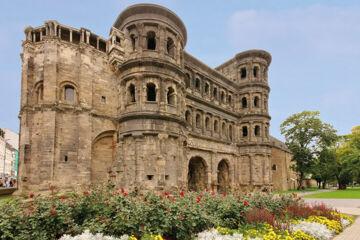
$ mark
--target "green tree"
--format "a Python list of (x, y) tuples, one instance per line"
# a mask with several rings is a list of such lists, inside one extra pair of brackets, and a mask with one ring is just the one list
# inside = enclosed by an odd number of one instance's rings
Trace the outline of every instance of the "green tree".
[(336, 148), (334, 147), (326, 147), (321, 150), (317, 155), (314, 161), (314, 166), (313, 164), (311, 172), (312, 174), (312, 178), (316, 180), (318, 184), (319, 188), (320, 188), (322, 183), (322, 188), (325, 188), (327, 183), (329, 180), (333, 180), (335, 176), (337, 163), (336, 158)]
[(342, 143), (336, 152), (337, 158), (336, 178), (338, 182), (339, 189), (346, 189), (346, 185), (350, 183), (360, 175), (360, 126), (357, 126), (352, 129), (350, 134), (344, 136)]
[(333, 144), (337, 138), (336, 132), (330, 124), (323, 123), (319, 118), (320, 111), (304, 111), (298, 114), (294, 114), (287, 118), (280, 126), (281, 133), (285, 136), (286, 144), (293, 154), (292, 161), (294, 161), (293, 169), (298, 173), (298, 189), (302, 188), (302, 183), (305, 178), (306, 174), (311, 173), (314, 165), (314, 161), (316, 157), (322, 151)]

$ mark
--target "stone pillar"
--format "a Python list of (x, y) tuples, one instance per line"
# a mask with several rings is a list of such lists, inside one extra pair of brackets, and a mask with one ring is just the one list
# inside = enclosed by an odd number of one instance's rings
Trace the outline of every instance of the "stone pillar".
[(74, 41), (73, 40), (73, 33), (72, 35), (73, 31), (71, 29), (70, 31), (70, 42)]

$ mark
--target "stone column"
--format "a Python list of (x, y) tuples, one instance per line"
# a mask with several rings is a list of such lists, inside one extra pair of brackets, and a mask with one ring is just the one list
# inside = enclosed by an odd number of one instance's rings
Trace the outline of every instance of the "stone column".
[(73, 33), (72, 35), (73, 31), (72, 30), (68, 30), (70, 31), (70, 42), (74, 41), (73, 40)]

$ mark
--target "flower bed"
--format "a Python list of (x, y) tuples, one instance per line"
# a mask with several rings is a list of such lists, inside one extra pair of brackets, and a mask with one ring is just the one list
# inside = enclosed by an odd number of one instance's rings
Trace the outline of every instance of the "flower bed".
[[(294, 194), (276, 198), (271, 194), (260, 193), (252, 194), (220, 194), (206, 190), (202, 192), (187, 192), (183, 189), (172, 193), (164, 192), (159, 193), (149, 192), (142, 194), (138, 191), (128, 192), (107, 186), (102, 188), (86, 190), (81, 193), (69, 193), (65, 195), (59, 195), (53, 194), (45, 196), (32, 194), (25, 200), (10, 202), (0, 205), (0, 239), (60, 239), (64, 240), (77, 239), (131, 240), (140, 239), (146, 240), (195, 239), (251, 239), (330, 239), (326, 236), (332, 236), (342, 231), (344, 227), (352, 223), (352, 219), (344, 215), (334, 212), (322, 205), (312, 206), (306, 206), (303, 201)], [(321, 235), (315, 235), (311, 229), (320, 229), (319, 225), (323, 230)]]

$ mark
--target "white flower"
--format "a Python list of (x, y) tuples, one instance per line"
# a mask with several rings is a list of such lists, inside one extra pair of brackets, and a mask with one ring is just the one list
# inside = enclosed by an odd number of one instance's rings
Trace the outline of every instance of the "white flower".
[(333, 236), (335, 232), (335, 230), (330, 230), (324, 225), (320, 223), (314, 222), (308, 222), (302, 221), (289, 227), (291, 232), (295, 232), (296, 230), (300, 230), (305, 233), (314, 237), (319, 240), (330, 240)]
[(58, 240), (128, 240), (129, 238), (129, 236), (128, 235), (124, 235), (119, 238), (117, 238), (110, 236), (103, 236), (103, 234), (99, 233), (98, 233), (95, 235), (91, 234), (89, 230), (85, 230), (81, 235), (78, 235), (73, 237), (69, 235), (64, 235)]
[(351, 224), (351, 222), (349, 220), (341, 218), (341, 224), (343, 228), (344, 228)]
[(200, 232), (195, 239), (196, 240), (242, 240), (244, 239), (242, 234), (225, 235), (221, 235), (216, 229), (211, 229), (211, 230)]

